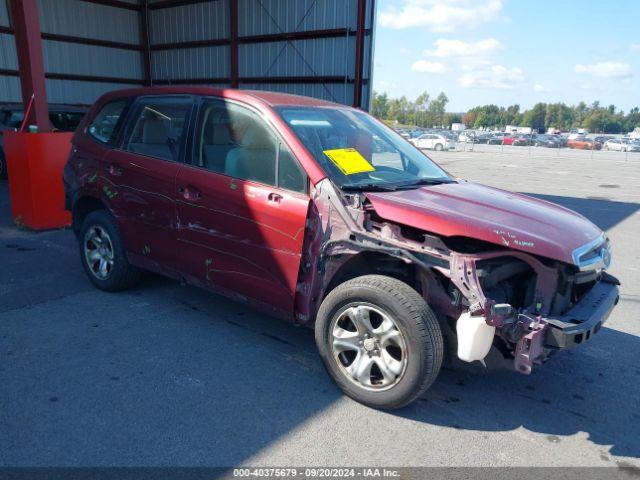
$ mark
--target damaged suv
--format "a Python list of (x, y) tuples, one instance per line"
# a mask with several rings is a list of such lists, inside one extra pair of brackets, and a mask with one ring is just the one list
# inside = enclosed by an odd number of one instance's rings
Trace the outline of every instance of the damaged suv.
[(579, 214), (548, 202), (454, 178), (392, 130), (362, 111), (323, 101), (276, 93), (189, 87), (171, 87), (116, 91), (100, 98), (77, 130), (64, 176), (67, 203), (79, 241), (81, 262), (91, 282), (101, 290), (116, 291), (132, 286), (146, 269), (249, 303), (268, 312), (314, 328), (317, 347), (328, 372), (346, 394), (370, 407), (399, 408), (414, 400), (434, 382), (445, 356), (457, 356), (466, 362), (483, 361), (492, 347), (526, 375), (555, 351), (585, 343), (597, 333), (618, 300), (618, 281), (605, 271), (611, 262), (610, 242), (602, 231)]

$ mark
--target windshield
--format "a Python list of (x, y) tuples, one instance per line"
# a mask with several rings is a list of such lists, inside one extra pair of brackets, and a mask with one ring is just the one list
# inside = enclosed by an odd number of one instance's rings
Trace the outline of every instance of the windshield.
[(391, 190), (427, 184), (448, 183), (452, 182), (451, 178), (435, 163), (392, 130), (365, 113), (348, 109), (317, 107), (287, 107), (278, 109), (279, 113), (315, 158), (327, 174), (340, 188), (358, 190)]

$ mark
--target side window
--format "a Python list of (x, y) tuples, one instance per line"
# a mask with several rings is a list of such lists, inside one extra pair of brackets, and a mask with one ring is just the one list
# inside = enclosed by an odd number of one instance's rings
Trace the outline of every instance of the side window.
[(249, 180), (298, 192), (306, 192), (307, 186), (306, 175), (296, 159), (259, 115), (248, 109), (222, 100), (205, 100), (196, 135), (193, 163), (206, 169), (240, 179)]
[(306, 173), (301, 166), (296, 158), (292, 154), (286, 146), (281, 143), (279, 144), (278, 167), (278, 186), (284, 189), (301, 193), (307, 193), (308, 185), (308, 181)]
[(187, 127), (188, 119), (193, 103), (192, 98), (176, 97), (165, 97), (163, 98), (143, 98), (138, 102), (132, 115), (131, 129), (128, 134), (124, 146), (124, 150), (143, 155), (174, 161), (180, 161), (180, 150)]
[(88, 132), (92, 137), (102, 143), (108, 143), (115, 139), (117, 133), (116, 128), (123, 112), (127, 104), (127, 100), (119, 100), (107, 104), (102, 108), (89, 125)]

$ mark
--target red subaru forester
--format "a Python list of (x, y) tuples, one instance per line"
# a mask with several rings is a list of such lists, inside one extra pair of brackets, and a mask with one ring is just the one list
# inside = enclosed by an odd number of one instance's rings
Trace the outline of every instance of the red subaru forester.
[(548, 202), (452, 178), (422, 152), (365, 112), (320, 100), (276, 93), (191, 87), (169, 87), (117, 91), (101, 97), (78, 128), (64, 176), (67, 203), (79, 241), (81, 262), (91, 282), (101, 290), (116, 291), (135, 285), (142, 270), (152, 271), (250, 303), (271, 313), (314, 328), (317, 346), (329, 374), (350, 397), (377, 408), (399, 408), (414, 400), (434, 382), (446, 354), (468, 362), (482, 361), (493, 346), (523, 374), (542, 363), (552, 352), (586, 342), (597, 333), (618, 300), (618, 281), (606, 272), (611, 259), (609, 241), (603, 232), (582, 216)]

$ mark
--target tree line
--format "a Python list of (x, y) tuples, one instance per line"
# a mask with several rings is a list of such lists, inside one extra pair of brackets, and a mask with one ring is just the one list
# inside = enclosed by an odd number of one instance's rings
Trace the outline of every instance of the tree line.
[(389, 98), (387, 94), (374, 92), (372, 100), (371, 113), (378, 118), (402, 124), (428, 128), (435, 127), (447, 128), (453, 123), (463, 123), (470, 128), (500, 129), (508, 125), (527, 126), (539, 131), (545, 131), (552, 127), (566, 132), (574, 128), (585, 128), (594, 133), (614, 133), (629, 132), (640, 126), (640, 107), (634, 107), (626, 114), (614, 105), (603, 107), (597, 101), (588, 106), (584, 101), (572, 106), (561, 103), (537, 103), (531, 109), (522, 111), (519, 105), (512, 105), (505, 108), (493, 104), (474, 107), (465, 113), (453, 113), (445, 111), (449, 99), (443, 92), (433, 99), (425, 91), (412, 101), (403, 96), (399, 98)]

